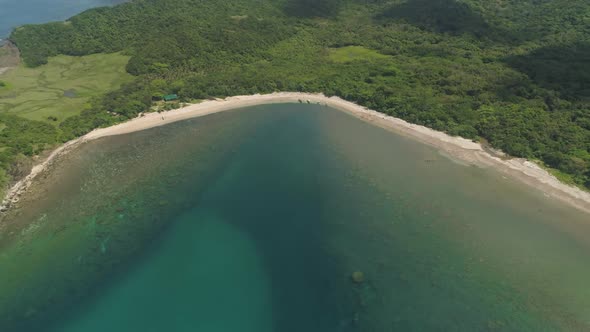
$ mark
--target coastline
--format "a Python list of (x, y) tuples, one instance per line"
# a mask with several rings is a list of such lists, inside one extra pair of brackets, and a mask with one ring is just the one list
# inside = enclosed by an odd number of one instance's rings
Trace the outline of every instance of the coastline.
[(532, 162), (519, 158), (504, 160), (486, 151), (481, 144), (459, 137), (454, 137), (426, 127), (409, 123), (403, 120), (372, 110), (337, 97), (328, 97), (322, 94), (315, 94), (291, 92), (279, 92), (271, 94), (229, 97), (225, 99), (210, 100), (178, 109), (159, 113), (148, 113), (126, 122), (105, 128), (96, 129), (83, 136), (63, 144), (55, 150), (42, 162), (34, 167), (29, 175), (14, 185), (7, 193), (0, 207), (0, 211), (6, 211), (13, 203), (17, 203), (21, 195), (27, 191), (35, 177), (44, 171), (57, 157), (66, 153), (82, 143), (108, 136), (120, 135), (164, 125), (171, 123), (224, 111), (258, 105), (281, 103), (309, 103), (326, 105), (352, 115), (362, 120), (436, 148), (453, 158), (469, 164), (485, 167), (493, 167), (498, 171), (526, 185), (542, 191), (545, 195), (559, 200), (583, 211), (590, 213), (590, 193), (561, 182), (548, 172)]

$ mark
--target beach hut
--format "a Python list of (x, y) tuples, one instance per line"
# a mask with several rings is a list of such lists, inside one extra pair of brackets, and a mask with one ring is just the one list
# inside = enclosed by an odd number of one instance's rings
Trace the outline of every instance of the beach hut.
[(178, 96), (175, 94), (171, 94), (163, 96), (163, 100), (167, 102), (169, 101), (173, 101), (178, 99)]

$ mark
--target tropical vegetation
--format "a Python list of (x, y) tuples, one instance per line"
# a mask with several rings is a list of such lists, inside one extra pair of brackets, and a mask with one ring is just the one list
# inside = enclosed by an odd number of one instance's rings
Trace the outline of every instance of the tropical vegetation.
[(132, 118), (147, 110), (165, 94), (176, 94), (185, 100), (279, 91), (325, 92), (418, 124), (487, 143), (514, 156), (535, 159), (558, 171), (561, 178), (590, 188), (590, 15), (590, 4), (587, 0), (519, 1), (453, 0), (137, 0), (114, 7), (92, 9), (63, 22), (19, 27), (9, 39), (18, 46), (27, 65), (33, 67), (44, 65), (57, 55), (82, 56), (91, 54), (121, 52), (130, 57), (125, 69), (134, 79), (92, 101), (77, 114), (55, 124), (22, 117), (18, 113), (0, 115), (4, 128), (0, 133), (0, 140), (5, 147), (0, 156), (0, 165), (7, 170), (17, 154), (34, 154), (58, 140), (63, 141), (79, 136), (95, 128)]

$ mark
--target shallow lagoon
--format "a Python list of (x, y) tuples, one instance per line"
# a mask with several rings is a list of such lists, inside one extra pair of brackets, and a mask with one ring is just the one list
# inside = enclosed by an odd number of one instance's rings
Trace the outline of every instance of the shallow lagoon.
[[(397, 331), (452, 330), (465, 331), (576, 331), (590, 329), (590, 264), (590, 224), (586, 216), (490, 170), (454, 163), (433, 149), (368, 124), (339, 111), (315, 105), (286, 104), (262, 106), (216, 114), (127, 135), (105, 138), (86, 144), (62, 158), (15, 211), (0, 224), (0, 331), (20, 331)], [(350, 279), (353, 271), (363, 271), (366, 280), (358, 285)]]

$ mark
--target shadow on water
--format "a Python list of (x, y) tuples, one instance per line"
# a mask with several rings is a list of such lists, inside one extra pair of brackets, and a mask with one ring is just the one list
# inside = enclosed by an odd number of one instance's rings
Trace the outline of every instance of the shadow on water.
[[(246, 233), (257, 246), (264, 259), (271, 284), (273, 311), (273, 331), (335, 331), (340, 328), (342, 303), (338, 303), (338, 293), (334, 281), (338, 276), (347, 275), (339, 269), (338, 261), (326, 252), (325, 244), (327, 233), (322, 215), (323, 201), (328, 193), (320, 186), (317, 176), (324, 151), (318, 150), (318, 130), (316, 122), (309, 120), (315, 111), (289, 112), (277, 118), (273, 124), (260, 131), (257, 138), (247, 143), (231, 166), (207, 198), (204, 205), (215, 210), (220, 218)], [(282, 154), (283, 149), (289, 153)]]

